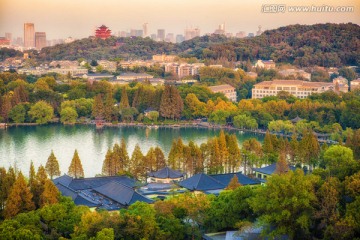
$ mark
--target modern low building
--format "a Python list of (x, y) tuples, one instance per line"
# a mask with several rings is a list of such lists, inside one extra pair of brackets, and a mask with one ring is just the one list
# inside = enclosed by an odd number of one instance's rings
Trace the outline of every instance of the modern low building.
[(184, 175), (179, 171), (174, 170), (168, 167), (165, 167), (155, 172), (151, 172), (148, 174), (149, 180), (149, 182), (158, 183), (171, 183), (176, 181), (180, 181), (183, 179)]
[(314, 93), (320, 93), (331, 90), (335, 90), (335, 84), (330, 82), (312, 82), (296, 80), (275, 80), (271, 81), (266, 81), (255, 84), (252, 90), (252, 99), (260, 99), (264, 97), (271, 96), (276, 96), (281, 91), (285, 91), (299, 98), (306, 98), (310, 95)]
[(135, 185), (135, 180), (126, 176), (113, 176), (105, 177), (83, 178), (78, 179), (65, 175), (64, 175), (53, 180), (54, 183), (63, 196), (67, 196), (72, 198), (76, 205), (84, 205), (96, 209), (117, 210), (123, 208), (125, 208), (138, 201), (149, 203), (153, 203), (153, 201), (139, 193), (134, 189)]
[[(253, 170), (255, 173), (255, 175), (258, 179), (265, 180), (271, 175), (275, 172), (276, 168), (276, 163), (274, 163), (272, 164), (264, 167), (258, 168), (253, 168)], [(295, 171), (296, 168), (292, 166), (289, 166), (289, 170), (294, 171)]]
[(238, 178), (238, 182), (242, 185), (256, 185), (261, 183), (258, 180), (250, 178), (240, 172), (236, 172), (238, 173), (233, 173), (219, 174), (209, 175), (221, 183), (226, 186), (228, 186), (232, 178), (235, 176)]
[(116, 77), (116, 80), (119, 81), (124, 81), (129, 82), (141, 79), (152, 79), (153, 77), (154, 76), (144, 73), (122, 73)]
[(110, 72), (115, 72), (117, 67), (117, 63), (113, 61), (103, 60), (99, 60), (97, 61), (98, 65), (99, 65), (105, 70), (106, 70)]
[(349, 88), (349, 84), (348, 83), (349, 81), (345, 78), (341, 76), (338, 77), (333, 79), (333, 82), (335, 86), (335, 90), (338, 92), (348, 92)]
[(355, 80), (353, 80), (351, 81), (350, 86), (350, 90), (353, 91), (357, 89), (360, 89), (360, 78), (359, 78)]
[(222, 85), (213, 86), (209, 87), (210, 90), (215, 93), (222, 93), (231, 101), (235, 102), (237, 101), (237, 97), (235, 88), (230, 85), (226, 84)]
[(19, 74), (36, 75), (41, 75), (51, 73), (56, 73), (65, 75), (69, 73), (72, 75), (70, 76), (79, 76), (86, 75), (88, 74), (88, 70), (84, 68), (52, 68), (46, 69), (38, 67), (36, 68), (28, 68), (30, 69), (25, 68), (19, 69), (18, 72)]
[(170, 55), (161, 54), (157, 55), (153, 55), (152, 57), (152, 60), (158, 62), (173, 62), (175, 60), (176, 56), (177, 55)]
[(295, 77), (301, 77), (309, 81), (311, 80), (311, 73), (308, 73), (303, 70), (293, 69), (287, 69), (279, 71), (279, 75), (280, 74), (284, 77), (292, 76)]
[(52, 72), (65, 75), (70, 73), (71, 76), (81, 75), (88, 74), (88, 69), (84, 68), (53, 68), (48, 70), (49, 73)]
[(236, 175), (240, 184), (244, 186), (247, 185), (253, 185), (260, 184), (260, 181), (250, 178), (244, 175), (240, 172), (235, 173), (219, 174), (208, 175), (203, 173), (196, 174), (189, 178), (179, 182), (178, 185), (191, 191), (203, 192), (207, 194), (218, 194), (228, 186), (232, 178)]
[(111, 80), (115, 77), (111, 74), (101, 73), (88, 73), (90, 74), (86, 74), (82, 75), (82, 78), (87, 79), (91, 84), (94, 81), (107, 80)]
[(50, 67), (57, 68), (78, 68), (79, 66), (79, 65), (78, 61), (61, 60), (57, 61), (51, 61), (49, 64)]
[(226, 186), (214, 178), (204, 173), (198, 173), (200, 174), (196, 174), (191, 177), (179, 182), (178, 184), (182, 187), (187, 189), (191, 191), (198, 191), (208, 193), (213, 193), (214, 191), (219, 192), (225, 188)]
[(255, 67), (263, 68), (268, 70), (271, 69), (275, 69), (276, 66), (274, 61), (272, 60), (259, 60), (255, 63)]

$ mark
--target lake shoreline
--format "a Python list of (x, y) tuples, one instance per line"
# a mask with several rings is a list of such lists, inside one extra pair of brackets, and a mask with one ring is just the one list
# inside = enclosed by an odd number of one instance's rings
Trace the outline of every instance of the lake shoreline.
[[(103, 126), (97, 129), (101, 130), (104, 127), (110, 127), (114, 128), (119, 127), (137, 127), (154, 129), (161, 128), (167, 128), (176, 129), (185, 128), (208, 129), (219, 129), (231, 131), (235, 131), (244, 132), (264, 134), (267, 132), (261, 129), (249, 130), (251, 129), (242, 129), (231, 126), (219, 125), (214, 124), (198, 123), (179, 122), (178, 124), (168, 124), (164, 123), (160, 124), (155, 124), (133, 123), (127, 123), (121, 122), (119, 123), (103, 123)], [(47, 124), (29, 123), (11, 123), (5, 125), (4, 129), (11, 127), (26, 126), (43, 126)], [(50, 123), (60, 124), (66, 126), (85, 125), (96, 126), (96, 122), (89, 122), (70, 124), (65, 124), (57, 122), (52, 122)]]

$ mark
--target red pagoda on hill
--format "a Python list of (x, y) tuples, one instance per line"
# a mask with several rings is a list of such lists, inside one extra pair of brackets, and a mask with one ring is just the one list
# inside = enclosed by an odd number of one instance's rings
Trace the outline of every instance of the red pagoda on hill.
[(107, 27), (104, 25), (101, 26), (95, 30), (95, 37), (97, 38), (106, 39), (110, 37), (111, 35), (111, 30)]

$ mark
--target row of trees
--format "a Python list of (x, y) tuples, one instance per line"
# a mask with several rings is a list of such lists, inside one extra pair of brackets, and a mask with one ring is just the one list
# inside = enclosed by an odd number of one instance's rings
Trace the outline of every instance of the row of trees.
[[(16, 172), (11, 166), (7, 172), (5, 168), (0, 168), (0, 218), (11, 218), (19, 213), (37, 209), (49, 204), (57, 203), (60, 196), (59, 191), (52, 181), (53, 177), (58, 176), (61, 174), (58, 161), (52, 150), (48, 158), (45, 167), (40, 165), (37, 172), (36, 172), (32, 161), (30, 165), (29, 176), (27, 181), (21, 172)], [(84, 173), (80, 159), (76, 150), (75, 150), (74, 155), (68, 170), (68, 175), (77, 178), (84, 177)]]
[[(205, 143), (198, 145), (191, 141), (187, 144), (184, 144), (181, 138), (174, 140), (168, 156), (165, 158), (163, 151), (158, 147), (152, 148), (144, 155), (137, 144), (130, 158), (123, 138), (120, 144), (115, 144), (112, 149), (109, 149), (104, 160), (102, 174), (108, 176), (127, 173), (137, 178), (142, 180), (146, 178), (146, 174), (151, 171), (156, 171), (166, 166), (179, 170), (191, 176), (197, 173), (205, 172), (211, 174), (236, 172), (242, 168), (245, 174), (252, 174), (252, 168), (277, 162), (279, 158), (283, 156), (289, 164), (300, 166), (306, 166), (306, 170), (311, 170), (315, 167), (329, 165), (332, 160), (337, 161), (335, 155), (331, 154), (333, 160), (326, 159), (325, 155), (329, 150), (327, 144), (320, 145), (315, 135), (310, 131), (304, 132), (300, 141), (295, 134), (290, 139), (286, 138), (278, 137), (267, 132), (264, 139), (264, 143), (262, 144), (254, 138), (247, 139), (242, 144), (240, 149), (236, 135), (225, 134), (222, 130), (218, 137), (212, 138)], [(355, 156), (351, 158), (359, 159), (360, 142), (356, 134), (351, 140), (347, 141), (345, 145)], [(347, 161), (346, 157), (341, 161)]]
[(36, 173), (33, 163), (30, 164), (29, 178), (27, 181), (21, 172), (17, 173), (11, 166), (7, 172), (5, 168), (0, 168), (0, 187), (1, 191), (0, 202), (0, 219), (7, 218), (11, 218), (20, 213), (37, 209), (47, 205), (57, 203), (59, 199), (60, 194), (57, 188), (49, 178), (44, 167), (41, 165)]
[[(217, 124), (233, 124), (238, 127), (251, 129), (258, 128), (268, 128), (270, 122), (280, 120), (284, 121), (292, 119), (298, 116), (311, 124), (311, 128), (318, 132), (333, 133), (334, 129), (333, 125), (337, 123), (341, 124), (341, 131), (347, 127), (354, 129), (359, 128), (359, 112), (360, 101), (359, 92), (351, 92), (339, 95), (332, 92), (311, 95), (306, 99), (297, 99), (288, 94), (283, 93), (276, 97), (266, 97), (261, 100), (255, 99), (243, 99), (237, 103), (228, 102), (220, 93), (214, 94), (205, 86), (181, 86), (177, 88), (172, 86), (156, 87), (144, 84), (131, 84), (125, 87), (112, 85), (106, 81), (95, 82), (92, 84), (79, 81), (73, 81), (63, 84), (57, 84), (53, 77), (42, 77), (30, 83), (22, 76), (15, 73), (1, 73), (0, 78), (0, 116), (3, 121), (9, 121), (17, 123), (28, 122), (45, 123), (54, 116), (59, 117), (63, 123), (74, 123), (80, 119), (100, 117), (108, 121), (125, 121), (156, 122), (158, 117), (152, 118), (144, 114), (145, 109), (155, 111), (161, 119), (187, 119), (206, 118), (210, 121)], [(242, 86), (239, 95), (247, 87), (247, 80), (239, 84)], [(221, 74), (215, 78), (218, 80), (222, 78)]]
[[(57, 203), (46, 205), (37, 210), (25, 209), (19, 214), (0, 223), (0, 239), (57, 239), (61, 238), (76, 239), (201, 239), (202, 233), (224, 231), (231, 229), (247, 231), (257, 227), (261, 228), (265, 236), (274, 237), (286, 236), (291, 239), (353, 239), (360, 234), (359, 216), (360, 200), (359, 183), (360, 179), (359, 164), (341, 181), (335, 176), (325, 176), (320, 173), (315, 173), (306, 175), (300, 170), (275, 174), (268, 178), (266, 186), (250, 187), (239, 186), (233, 190), (222, 191), (219, 196), (188, 193), (173, 196), (163, 201), (157, 201), (152, 205), (138, 202), (125, 209), (120, 210), (118, 214), (112, 214), (106, 211), (90, 211), (87, 207), (74, 205), (72, 201), (66, 198), (61, 198)], [(27, 188), (25, 180), (21, 179), (23, 183), (23, 188)], [(20, 182), (21, 176), (19, 176), (17, 182)]]

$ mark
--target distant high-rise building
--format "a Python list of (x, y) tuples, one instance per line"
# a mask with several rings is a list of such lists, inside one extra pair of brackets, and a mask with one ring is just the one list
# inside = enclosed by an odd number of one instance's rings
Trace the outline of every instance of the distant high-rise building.
[(224, 31), (225, 33), (225, 23), (223, 23), (219, 25), (219, 29)]
[(173, 33), (168, 33), (165, 40), (166, 42), (170, 42), (175, 43), (175, 38)]
[(15, 45), (22, 46), (23, 46), (23, 38), (19, 37), (17, 37), (15, 41)]
[(243, 31), (239, 31), (241, 32), (236, 33), (236, 37), (238, 38), (242, 38), (246, 37), (246, 33)]
[(130, 35), (131, 37), (135, 37), (136, 35), (136, 31), (138, 30), (134, 29), (130, 29)]
[(111, 30), (107, 27), (104, 25), (101, 26), (95, 30), (95, 37), (97, 38), (106, 39), (110, 37), (111, 35)]
[(151, 34), (150, 37), (152, 40), (157, 40), (157, 35), (155, 34)]
[(185, 40), (183, 35), (179, 34), (177, 35), (176, 36), (176, 43), (180, 43), (184, 41)]
[(196, 37), (200, 36), (200, 29), (198, 28), (186, 28), (185, 31), (185, 40), (189, 40)]
[(220, 24), (218, 28), (219, 29), (216, 29), (214, 33), (216, 34), (225, 35), (226, 32), (225, 27), (225, 23), (221, 24)]
[(34, 48), (35, 46), (35, 31), (34, 24), (32, 23), (24, 23), (24, 47), (27, 48)]
[(64, 42), (65, 43), (70, 43), (75, 41), (75, 39), (71, 37), (69, 37), (65, 39)]
[(35, 32), (35, 47), (39, 50), (45, 47), (46, 47), (47, 42), (46, 41), (46, 33), (44, 32)]
[(9, 32), (5, 33), (5, 38), (11, 42), (12, 40), (12, 33), (7, 33)]
[(126, 31), (121, 31), (119, 36), (122, 37), (126, 37), (127, 35)]
[(157, 32), (157, 39), (160, 41), (164, 41), (165, 39), (165, 29), (158, 29)]
[(143, 37), (143, 30), (136, 30), (136, 36), (139, 37)]
[(148, 37), (149, 36), (148, 29), (148, 23), (144, 23), (143, 26), (143, 37)]
[(254, 33), (250, 33), (249, 32), (248, 37), (254, 37)]

